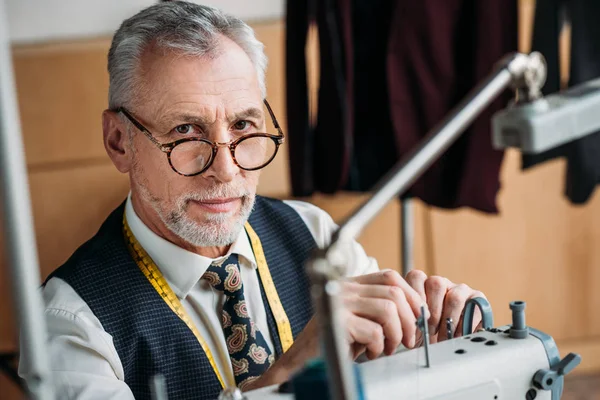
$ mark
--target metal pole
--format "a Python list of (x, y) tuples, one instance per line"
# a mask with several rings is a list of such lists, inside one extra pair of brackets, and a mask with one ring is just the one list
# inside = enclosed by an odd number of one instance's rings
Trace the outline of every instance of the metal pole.
[(40, 280), (37, 249), (33, 226), (27, 174), (17, 105), (9, 35), (7, 26), (8, 22), (4, 1), (0, 0), (0, 169), (2, 186), (5, 236), (9, 268), (15, 309), (21, 331), (21, 350), (31, 361), (31, 374), (25, 382), (31, 399), (50, 400), (54, 399), (53, 388), (50, 381), (50, 365), (45, 348), (46, 328), (43, 312), (43, 303), (39, 290)]
[(321, 258), (325, 253), (317, 251), (316, 257), (311, 260), (308, 269), (312, 282), (311, 291), (316, 310), (316, 315), (322, 342), (322, 350), (327, 368), (327, 373), (329, 392), (332, 400), (354, 400), (358, 398), (356, 391), (357, 385), (351, 360), (346, 342), (345, 324), (340, 313), (341, 309), (339, 298), (340, 285), (337, 280), (339, 276), (335, 273), (327, 259)]
[(404, 278), (413, 268), (414, 236), (414, 212), (413, 199), (406, 198), (401, 200), (401, 240), (402, 260), (401, 271)]

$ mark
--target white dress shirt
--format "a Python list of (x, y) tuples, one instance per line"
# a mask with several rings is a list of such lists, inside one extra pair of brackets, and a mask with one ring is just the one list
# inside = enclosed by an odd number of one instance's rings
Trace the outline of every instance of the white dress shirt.
[[(49, 333), (48, 347), (57, 398), (62, 399), (92, 400), (119, 399), (134, 400), (133, 395), (124, 381), (124, 371), (112, 339), (84, 301), (67, 283), (59, 278), (51, 278), (42, 290), (45, 307), (45, 316)], [(215, 358), (216, 365), (226, 384), (235, 382), (225, 340), (220, 323), (220, 311), (225, 300), (224, 295), (210, 286), (207, 281), (201, 278), (211, 263), (220, 259), (211, 259), (183, 249), (160, 237), (148, 228), (135, 213), (129, 197), (126, 203), (126, 215), (132, 232), (158, 267), (187, 312)], [(272, 351), (274, 350), (256, 271), (256, 261), (247, 235), (242, 231), (226, 257), (232, 253), (238, 254), (243, 287), (249, 314), (260, 330)], [(309, 203), (297, 201), (284, 202), (296, 210), (312, 234), (318, 246), (326, 246), (336, 226), (331, 217), (324, 211)], [(367, 256), (359, 244), (354, 241), (348, 251), (348, 276), (355, 276), (378, 271), (376, 260)], [(19, 374), (26, 379), (30, 371), (27, 354), (21, 354)]]

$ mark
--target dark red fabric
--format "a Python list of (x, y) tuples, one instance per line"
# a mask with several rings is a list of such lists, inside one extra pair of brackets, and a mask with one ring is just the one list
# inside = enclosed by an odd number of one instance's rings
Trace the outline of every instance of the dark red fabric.
[[(288, 129), (293, 195), (304, 196), (317, 192), (333, 193), (339, 189), (369, 191), (375, 178), (390, 167), (390, 156), (398, 160), (411, 151), (428, 132), (474, 87), (487, 75), (504, 55), (517, 50), (517, 0), (398, 0), (380, 1), (379, 5), (388, 4), (393, 13), (363, 12), (371, 3), (367, 0), (312, 0), (312, 12), (301, 2), (287, 1), (287, 87)], [(408, 196), (420, 198), (428, 204), (444, 208), (469, 207), (489, 213), (497, 212), (496, 202), (503, 152), (492, 150), (491, 143), (490, 116), (505, 105), (508, 97), (495, 101), (472, 126), (411, 189)], [(306, 113), (307, 98), (304, 66), (290, 63), (304, 61), (305, 21), (312, 16), (319, 28), (321, 70), (318, 124), (310, 127)], [(371, 46), (387, 53), (387, 72), (384, 59), (382, 76), (387, 79), (387, 95), (380, 89), (372, 90), (377, 82), (372, 71), (377, 70), (375, 63), (369, 63), (369, 41), (364, 37), (380, 37), (368, 29), (370, 23), (373, 29), (390, 26), (387, 46)], [(379, 149), (371, 143), (384, 143)]]
[[(517, 50), (517, 5), (515, 0), (425, 0), (415, 1), (398, 1), (393, 19), (388, 62), (391, 112), (398, 151), (403, 155), (410, 151), (473, 87), (492, 71), (493, 67), (504, 55)], [(497, 213), (496, 196), (500, 187), (499, 174), (504, 152), (492, 149), (490, 119), (494, 112), (506, 106), (507, 97), (494, 102), (447, 152), (412, 187), (410, 194), (432, 205), (445, 208), (470, 207), (489, 213)]]

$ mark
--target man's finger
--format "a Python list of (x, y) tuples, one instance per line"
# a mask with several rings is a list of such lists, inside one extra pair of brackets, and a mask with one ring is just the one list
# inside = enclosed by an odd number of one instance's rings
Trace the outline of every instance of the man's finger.
[[(393, 298), (398, 310), (402, 333), (402, 344), (408, 348), (414, 348), (416, 341), (416, 333), (417, 329), (416, 322), (416, 318), (403, 290), (400, 288), (394, 286), (390, 286), (388, 290)], [(388, 355), (393, 353), (398, 347), (394, 348), (392, 353), (388, 353)]]
[(383, 330), (381, 325), (368, 319), (362, 318), (349, 312), (345, 319), (347, 326), (347, 331), (349, 336), (349, 340), (352, 344), (353, 350), (360, 353), (354, 355), (358, 356), (362, 351), (361, 345), (364, 345), (366, 349), (366, 356), (371, 360), (376, 358), (383, 353), (385, 347)]
[(419, 270), (412, 270), (407, 273), (405, 280), (408, 284), (420, 295), (422, 300), (425, 302), (427, 301), (425, 287), (425, 283), (428, 277), (423, 271)]
[(431, 315), (428, 320), (429, 330), (429, 334), (433, 336), (437, 334), (440, 327), (440, 323), (442, 319), (442, 315), (444, 308), (444, 301), (446, 293), (452, 284), (448, 279), (437, 276), (430, 276), (425, 283), (425, 289), (428, 307)]
[(444, 309), (442, 316), (440, 330), (438, 337), (438, 341), (442, 341), (448, 339), (448, 336), (446, 326), (446, 321), (450, 318), (452, 321), (452, 330), (450, 338), (453, 338), (458, 325), (463, 326), (458, 322), (461, 321), (465, 305), (467, 301), (473, 293), (473, 290), (468, 286), (464, 284), (459, 284), (450, 288), (447, 293), (444, 300)]
[[(374, 322), (380, 325), (382, 328), (384, 339), (384, 352), (387, 354), (393, 354), (402, 341), (403, 337), (403, 330), (401, 325), (399, 312), (395, 302), (389, 299), (370, 297), (363, 297), (359, 295), (343, 299), (347, 310), (357, 316)], [(366, 291), (363, 287), (362, 291)]]
[[(346, 290), (350, 290), (355, 294), (363, 298), (376, 298), (390, 300), (394, 302), (396, 306), (402, 330), (402, 344), (409, 349), (415, 346), (416, 326), (416, 319), (403, 291), (401, 288), (395, 286), (375, 285), (369, 285), (350, 283)], [(386, 354), (390, 355), (396, 350), (397, 346), (389, 353), (386, 346)]]
[(419, 316), (421, 312), (421, 306), (426, 304), (417, 291), (410, 286), (401, 276), (397, 271), (389, 270), (383, 270), (378, 272), (374, 273), (351, 278), (350, 280), (359, 283), (367, 285), (377, 285), (396, 286), (402, 289), (414, 315)]

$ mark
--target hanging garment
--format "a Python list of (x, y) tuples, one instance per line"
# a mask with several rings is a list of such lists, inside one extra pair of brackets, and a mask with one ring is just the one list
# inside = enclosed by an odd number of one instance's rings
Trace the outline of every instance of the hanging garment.
[[(286, 92), (290, 167), (293, 196), (308, 196), (317, 191), (332, 193), (340, 189), (342, 181), (346, 179), (351, 141), (348, 115), (347, 98), (343, 48), (340, 29), (341, 23), (341, 14), (336, 12), (336, 0), (308, 0), (304, 1), (287, 1), (286, 20)], [(318, 120), (314, 127), (310, 122), (305, 49), (309, 25), (312, 21), (319, 26), (320, 68), (318, 101), (320, 105)], [(325, 165), (326, 170), (320, 169)]]
[[(596, 21), (600, 11), (600, 3), (595, 0), (540, 0), (536, 7), (532, 46), (532, 50), (541, 52), (546, 57), (548, 76), (543, 91), (545, 95), (557, 92), (561, 86), (560, 81), (559, 36), (566, 17), (571, 21), (571, 44), (570, 69), (568, 86), (573, 86), (600, 76), (600, 24)], [(600, 132), (595, 133), (537, 155), (522, 155), (522, 169), (528, 169), (546, 161), (560, 157), (567, 159), (565, 194), (573, 204), (583, 204), (587, 202), (600, 182)]]
[[(287, 2), (287, 101), (292, 189), (295, 196), (306, 196), (315, 192), (334, 193), (339, 190), (368, 191), (397, 161), (410, 152), (431, 129), (479, 82), (492, 71), (493, 67), (504, 55), (517, 50), (517, 0), (489, 0), (484, 2), (472, 0), (424, 1), (400, 0), (325, 0), (317, 2)], [(503, 152), (491, 148), (490, 116), (506, 104), (506, 97), (494, 102), (453, 147), (415, 183), (408, 194), (434, 206), (449, 208), (466, 206), (490, 213), (497, 212), (495, 199), (499, 186), (499, 173)], [(315, 126), (309, 124), (305, 61), (304, 54), (307, 26), (312, 20), (319, 28), (320, 66), (319, 109)]]

